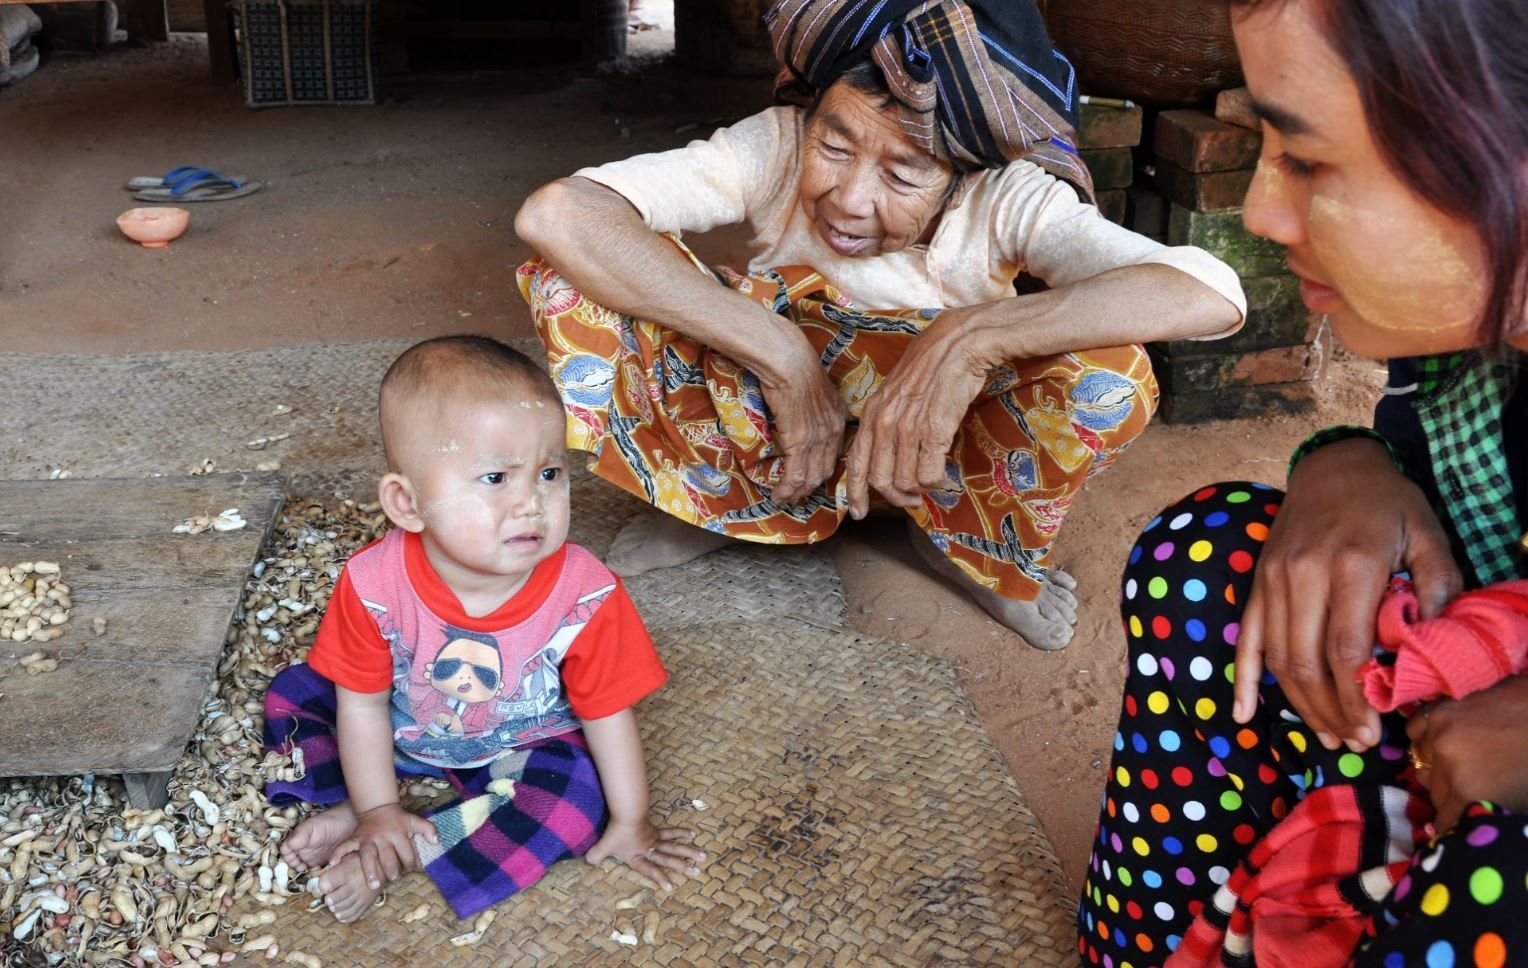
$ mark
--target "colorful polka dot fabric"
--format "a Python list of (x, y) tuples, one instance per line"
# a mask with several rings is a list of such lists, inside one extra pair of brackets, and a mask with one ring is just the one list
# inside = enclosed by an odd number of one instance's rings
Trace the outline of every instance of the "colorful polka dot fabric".
[[(1167, 963), (1193, 921), (1261, 838), (1311, 790), (1330, 784), (1397, 784), (1408, 763), (1403, 718), (1384, 716), (1381, 742), (1368, 752), (1327, 751), (1303, 724), (1269, 673), (1263, 677), (1259, 712), (1246, 726), (1231, 717), (1235, 645), (1257, 558), (1284, 496), (1260, 483), (1225, 483), (1203, 488), (1169, 508), (1148, 525), (1130, 554), (1123, 581), (1122, 610), (1130, 664), (1098, 830), (1079, 906), (1079, 948), (1082, 964), (1112, 968), (1146, 968)], [(1528, 817), (1476, 803), (1456, 829), (1417, 852), (1407, 873), (1372, 914), (1355, 951), (1325, 963), (1336, 965), (1500, 968), (1528, 962)], [(1236, 960), (1222, 954), (1224, 965), (1251, 966), (1250, 953)], [(1301, 968), (1321, 968), (1322, 960), (1302, 961)]]

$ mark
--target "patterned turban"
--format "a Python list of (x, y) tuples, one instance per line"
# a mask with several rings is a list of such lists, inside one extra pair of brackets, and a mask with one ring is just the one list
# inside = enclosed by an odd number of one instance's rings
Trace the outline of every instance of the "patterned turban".
[(1072, 184), (1085, 200), (1092, 201), (1092, 181), (1072, 142), (1079, 112), (1073, 66), (1050, 43), (1039, 10), (1028, 0), (782, 0), (764, 15), (778, 57), (785, 67), (776, 82), (775, 97), (778, 102), (804, 105), (850, 69), (870, 58), (884, 74), (906, 134), (931, 155), (949, 160), (957, 169), (997, 168), (1023, 158)]

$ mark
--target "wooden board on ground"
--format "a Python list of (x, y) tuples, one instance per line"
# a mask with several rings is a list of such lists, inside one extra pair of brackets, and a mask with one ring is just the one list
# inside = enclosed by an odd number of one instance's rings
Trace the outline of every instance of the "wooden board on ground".
[[(102, 774), (124, 774), (136, 806), (162, 805), (164, 785), (195, 730), (231, 620), (253, 562), (285, 499), (285, 481), (277, 474), (238, 474), (187, 478), (0, 481), (0, 568), (28, 561), (57, 561), (74, 605), (62, 637), (43, 644), (5, 641), (0, 651), (0, 776)], [(247, 523), (239, 530), (174, 534), (174, 526), (199, 515), (214, 515), (235, 507)], [(55, 671), (29, 676), (15, 660), (39, 648), (60, 661)], [(99, 616), (107, 619), (106, 634), (97, 637), (91, 623)]]

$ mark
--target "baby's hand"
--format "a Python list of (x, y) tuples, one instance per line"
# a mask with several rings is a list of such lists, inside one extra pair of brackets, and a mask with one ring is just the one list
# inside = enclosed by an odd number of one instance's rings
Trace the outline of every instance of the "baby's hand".
[(668, 827), (656, 828), (644, 818), (636, 824), (620, 824), (612, 821), (602, 837), (584, 856), (588, 863), (598, 866), (606, 857), (612, 857), (622, 862), (666, 891), (673, 891), (673, 885), (662, 869), (667, 868), (693, 876), (699, 874), (699, 865), (708, 855), (691, 845), (695, 835), (692, 830)]
[(438, 843), (438, 836), (432, 823), (426, 819), (403, 809), (400, 804), (394, 803), (371, 809), (359, 815), (357, 826), (350, 839), (336, 848), (329, 866), (333, 866), (350, 853), (358, 853), (367, 884), (373, 891), (382, 889), (384, 875), (388, 884), (394, 881), (405, 871), (415, 869), (417, 860), (412, 841), (414, 835), (422, 836), (432, 843)]

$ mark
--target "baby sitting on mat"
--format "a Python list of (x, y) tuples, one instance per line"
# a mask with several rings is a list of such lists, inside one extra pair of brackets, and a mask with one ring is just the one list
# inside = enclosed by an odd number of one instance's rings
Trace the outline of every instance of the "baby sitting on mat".
[[(389, 471), (378, 484), (381, 506), (395, 529), (353, 555), (339, 578), (306, 664), (290, 666), (274, 678), (266, 702), (266, 749), (303, 751), (304, 778), (267, 784), (267, 796), (278, 806), (302, 800), (329, 808), (303, 822), (282, 845), (282, 856), (299, 871), (323, 867), (319, 885), (328, 908), (340, 922), (354, 921), (405, 870), (424, 869), (460, 917), (466, 918), (530, 886), (556, 861), (582, 855), (592, 864), (612, 856), (669, 890), (665, 868), (695, 874), (704, 857), (689, 830), (653, 827), (642, 746), (632, 706), (667, 680), (652, 641), (620, 581), (586, 550), (566, 541), (569, 522), (564, 410), (552, 382), (529, 358), (488, 337), (463, 336), (428, 340), (402, 353), (381, 382), (381, 430)], [(398, 779), (407, 775), (445, 778), (462, 798), (423, 817), (398, 804)]]

